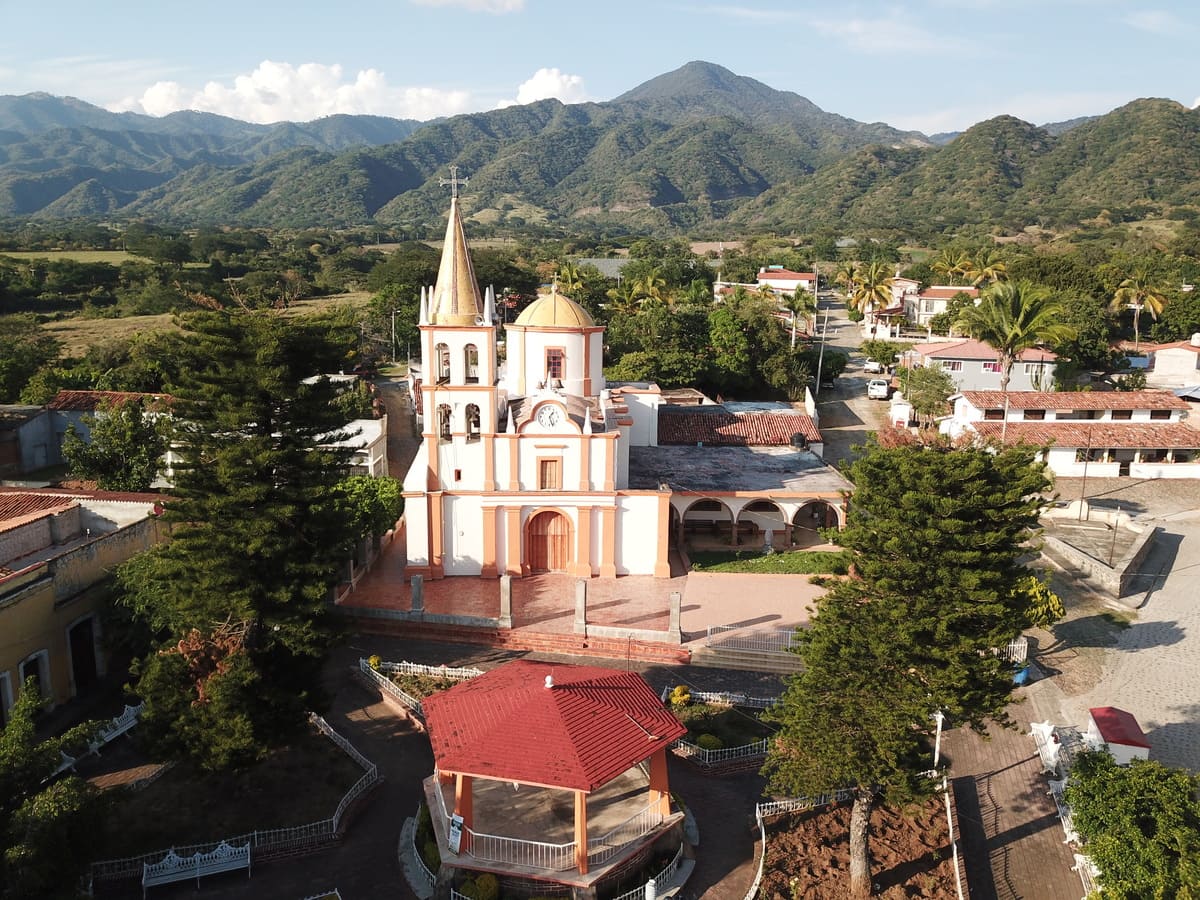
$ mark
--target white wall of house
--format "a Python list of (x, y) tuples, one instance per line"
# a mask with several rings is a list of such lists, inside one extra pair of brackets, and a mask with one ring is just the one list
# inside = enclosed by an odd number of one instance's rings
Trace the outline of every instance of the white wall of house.
[(1200, 383), (1200, 348), (1182, 347), (1155, 350), (1153, 357), (1153, 367), (1147, 374), (1148, 382), (1158, 385), (1165, 385), (1181, 387)]

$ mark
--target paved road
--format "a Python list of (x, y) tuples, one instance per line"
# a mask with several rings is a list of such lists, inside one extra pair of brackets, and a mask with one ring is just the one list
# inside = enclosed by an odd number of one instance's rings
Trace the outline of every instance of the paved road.
[[(1087, 684), (1051, 677), (1029, 687), (1029, 695), (1037, 718), (1084, 727), (1089, 707), (1113, 705), (1133, 713), (1147, 733), (1151, 747), (1151, 757), (1169, 765), (1200, 771), (1200, 606), (1196, 602), (1196, 579), (1200, 572), (1200, 485), (1180, 482), (1170, 483), (1131, 484), (1128, 479), (1093, 480), (1086, 494), (1142, 511), (1137, 520), (1163, 528), (1143, 566), (1141, 604), (1129, 626), (1117, 633), (1111, 645), (1091, 650), (1090, 656), (1097, 671)], [(1065, 497), (1077, 496), (1081, 486), (1077, 480), (1060, 480), (1059, 493)]]

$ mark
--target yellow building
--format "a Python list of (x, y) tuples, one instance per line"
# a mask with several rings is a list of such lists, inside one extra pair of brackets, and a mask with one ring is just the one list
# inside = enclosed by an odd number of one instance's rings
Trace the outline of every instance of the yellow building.
[(106, 661), (98, 616), (104, 593), (98, 589), (115, 566), (157, 543), (167, 530), (152, 513), (164, 498), (154, 494), (141, 494), (0, 488), (0, 725), (4, 724), (25, 680), (35, 678), (42, 695), (55, 706), (86, 692), (105, 673)]

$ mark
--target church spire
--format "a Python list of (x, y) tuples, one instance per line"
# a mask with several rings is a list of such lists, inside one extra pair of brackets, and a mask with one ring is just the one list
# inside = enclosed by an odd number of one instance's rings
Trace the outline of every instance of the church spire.
[(458, 179), (457, 166), (450, 166), (451, 179), (441, 181), (451, 186), (452, 191), (450, 212), (437, 279), (429, 303), (430, 322), (437, 325), (477, 325), (483, 316), (483, 304), (466, 243), (462, 222), (458, 207), (458, 188), (466, 179)]

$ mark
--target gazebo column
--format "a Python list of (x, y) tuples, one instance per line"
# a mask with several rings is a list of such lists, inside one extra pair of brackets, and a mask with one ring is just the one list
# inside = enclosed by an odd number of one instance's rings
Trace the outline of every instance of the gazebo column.
[(665, 819), (670, 816), (670, 799), (666, 747), (661, 747), (650, 758), (649, 787), (649, 805), (657, 805), (657, 812)]
[(575, 863), (579, 874), (588, 874), (587, 810), (587, 792), (575, 790), (574, 818), (575, 828)]
[(461, 840), (460, 849), (465, 851), (470, 849), (470, 831), (473, 827), (473, 780), (472, 776), (457, 773), (455, 785), (455, 814), (461, 816), (463, 821), (463, 832)]

